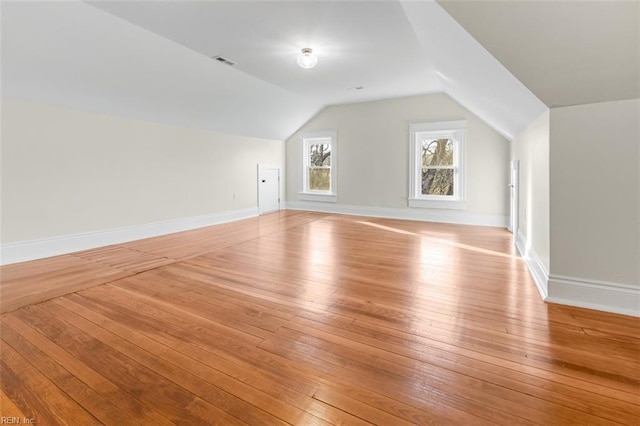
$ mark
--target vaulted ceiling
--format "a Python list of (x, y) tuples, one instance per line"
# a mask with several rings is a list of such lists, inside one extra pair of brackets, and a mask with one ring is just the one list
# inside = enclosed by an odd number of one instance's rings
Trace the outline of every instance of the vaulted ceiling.
[[(552, 2), (422, 1), (126, 1), (2, 2), (2, 96), (43, 102), (107, 114), (266, 138), (285, 139), (326, 105), (445, 91), (509, 139), (519, 133), (548, 106), (638, 97), (638, 3), (627, 2), (630, 6), (590, 8), (577, 1), (559, 5), (557, 14)], [(319, 56), (319, 64), (311, 70), (300, 69), (295, 62), (299, 50), (310, 46)], [(237, 63), (230, 67), (211, 58), (219, 54)]]
[(443, 8), (452, 16), (499, 61), (549, 107), (564, 106), (636, 98), (640, 98), (640, 1), (601, 0), (597, 1), (468, 1), (439, 1)]

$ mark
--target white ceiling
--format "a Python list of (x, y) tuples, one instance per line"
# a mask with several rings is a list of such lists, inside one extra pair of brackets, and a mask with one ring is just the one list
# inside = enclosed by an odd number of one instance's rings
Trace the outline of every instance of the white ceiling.
[[(2, 2), (2, 96), (45, 102), (100, 113), (216, 130), (221, 132), (285, 140), (324, 106), (434, 92), (446, 92), (509, 139), (516, 135), (547, 108), (543, 105), (565, 105), (638, 96), (638, 2), (629, 2), (619, 8), (612, 0), (593, 6), (593, 2), (479, 1), (385, 0), (337, 1), (73, 1), (55, 2)], [(302, 70), (294, 61), (302, 47), (312, 47), (319, 55), (319, 64), (312, 70)], [(210, 59), (219, 54), (237, 62), (233, 68)]]
[(565, 1), (462, 1), (438, 0), (442, 7), (452, 16), (499, 61), (549, 107), (564, 106), (636, 98), (640, 98), (640, 2), (636, 0)]
[(2, 2), (2, 96), (47, 103), (110, 115), (215, 130), (220, 132), (266, 138), (284, 139), (321, 108), (321, 104), (215, 62), (202, 55), (80, 1), (46, 2)]
[[(323, 104), (335, 104), (393, 97), (440, 91), (433, 64), (429, 57), (423, 54), (400, 4), (395, 1), (340, 2), (224, 1), (111, 2), (106, 1), (90, 1), (97, 7), (209, 57), (221, 55), (235, 62), (234, 69)], [(301, 49), (310, 46), (319, 57), (319, 64), (309, 71), (298, 67), (295, 60)], [(359, 85), (363, 90), (355, 90)]]
[(407, 0), (401, 2), (423, 49), (423, 54), (429, 56), (436, 64), (436, 72), (443, 91), (473, 112), (505, 137), (511, 139), (522, 131), (547, 108), (537, 98), (449, 15), (436, 2)]

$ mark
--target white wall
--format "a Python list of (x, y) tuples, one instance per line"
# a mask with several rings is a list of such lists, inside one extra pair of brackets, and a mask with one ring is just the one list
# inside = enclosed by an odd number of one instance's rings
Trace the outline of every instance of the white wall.
[[(311, 208), (331, 211), (457, 222), (490, 224), (504, 226), (508, 210), (509, 142), (477, 117), (445, 94), (432, 94), (411, 97), (327, 107), (287, 140), (287, 205), (291, 207)], [(467, 120), (466, 155), (466, 211), (434, 209), (408, 209), (407, 204), (408, 191), (409, 137), (408, 128), (411, 123)], [(322, 203), (300, 203), (297, 195), (301, 189), (302, 133), (330, 129), (337, 129), (338, 155), (337, 186), (338, 204)]]
[(549, 237), (550, 233), (549, 192), (549, 150), (550, 134), (549, 121), (550, 115), (548, 110), (529, 125), (526, 130), (512, 141), (513, 150), (512, 157), (520, 162), (519, 185), (519, 214), (518, 247), (521, 253), (531, 268), (543, 298), (547, 296), (547, 283), (550, 266), (550, 256)]
[(550, 117), (550, 247), (551, 253), (549, 291), (550, 299), (580, 305), (604, 308), (610, 310), (640, 314), (640, 178), (639, 174), (640, 116), (640, 99), (583, 105), (551, 109)]
[(226, 135), (214, 132), (113, 117), (45, 105), (5, 99), (2, 103), (2, 244), (7, 244), (152, 223), (257, 208), (257, 163), (264, 163), (283, 167), (284, 145), (282, 141)]

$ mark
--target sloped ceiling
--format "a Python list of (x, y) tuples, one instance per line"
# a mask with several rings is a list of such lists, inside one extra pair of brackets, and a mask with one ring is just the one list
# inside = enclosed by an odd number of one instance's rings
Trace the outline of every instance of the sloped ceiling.
[[(547, 107), (538, 99), (435, 1), (128, 1), (2, 2), (2, 96), (38, 101), (107, 114), (215, 130), (228, 133), (284, 140), (326, 105), (445, 91), (509, 139), (519, 133)], [(306, 71), (296, 66), (295, 58), (302, 47), (313, 47), (319, 56), (318, 67)], [(237, 62), (233, 68), (210, 59), (218, 54)]]
[(439, 0), (440, 5), (514, 75), (548, 106), (552, 107), (640, 98), (640, 2), (636, 0), (564, 1), (461, 1)]
[(547, 108), (501, 64), (490, 54), (435, 2), (418, 2), (410, 0), (402, 2), (403, 7), (423, 48), (424, 54), (432, 58), (436, 64), (436, 72), (443, 90), (490, 125), (509, 140), (515, 137)]
[(2, 96), (37, 101), (110, 115), (214, 130), (227, 133), (282, 140), (321, 108), (320, 103), (215, 62), (209, 58), (85, 3), (76, 1), (59, 2), (2, 2)]
[[(323, 104), (332, 104), (410, 95), (439, 90), (430, 56), (423, 55), (403, 10), (396, 1), (198, 1), (126, 2), (89, 1), (92, 5), (182, 45), (209, 58), (221, 55), (235, 62), (235, 70)], [(294, 60), (304, 47), (311, 47), (320, 58), (318, 66), (310, 70), (299, 69)]]

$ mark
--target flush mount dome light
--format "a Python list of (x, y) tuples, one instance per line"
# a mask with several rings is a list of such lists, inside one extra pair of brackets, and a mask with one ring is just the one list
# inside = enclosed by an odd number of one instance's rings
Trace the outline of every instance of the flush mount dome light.
[(311, 48), (303, 48), (297, 58), (297, 64), (301, 67), (307, 69), (313, 68), (317, 64), (318, 60), (317, 56), (313, 52)]

